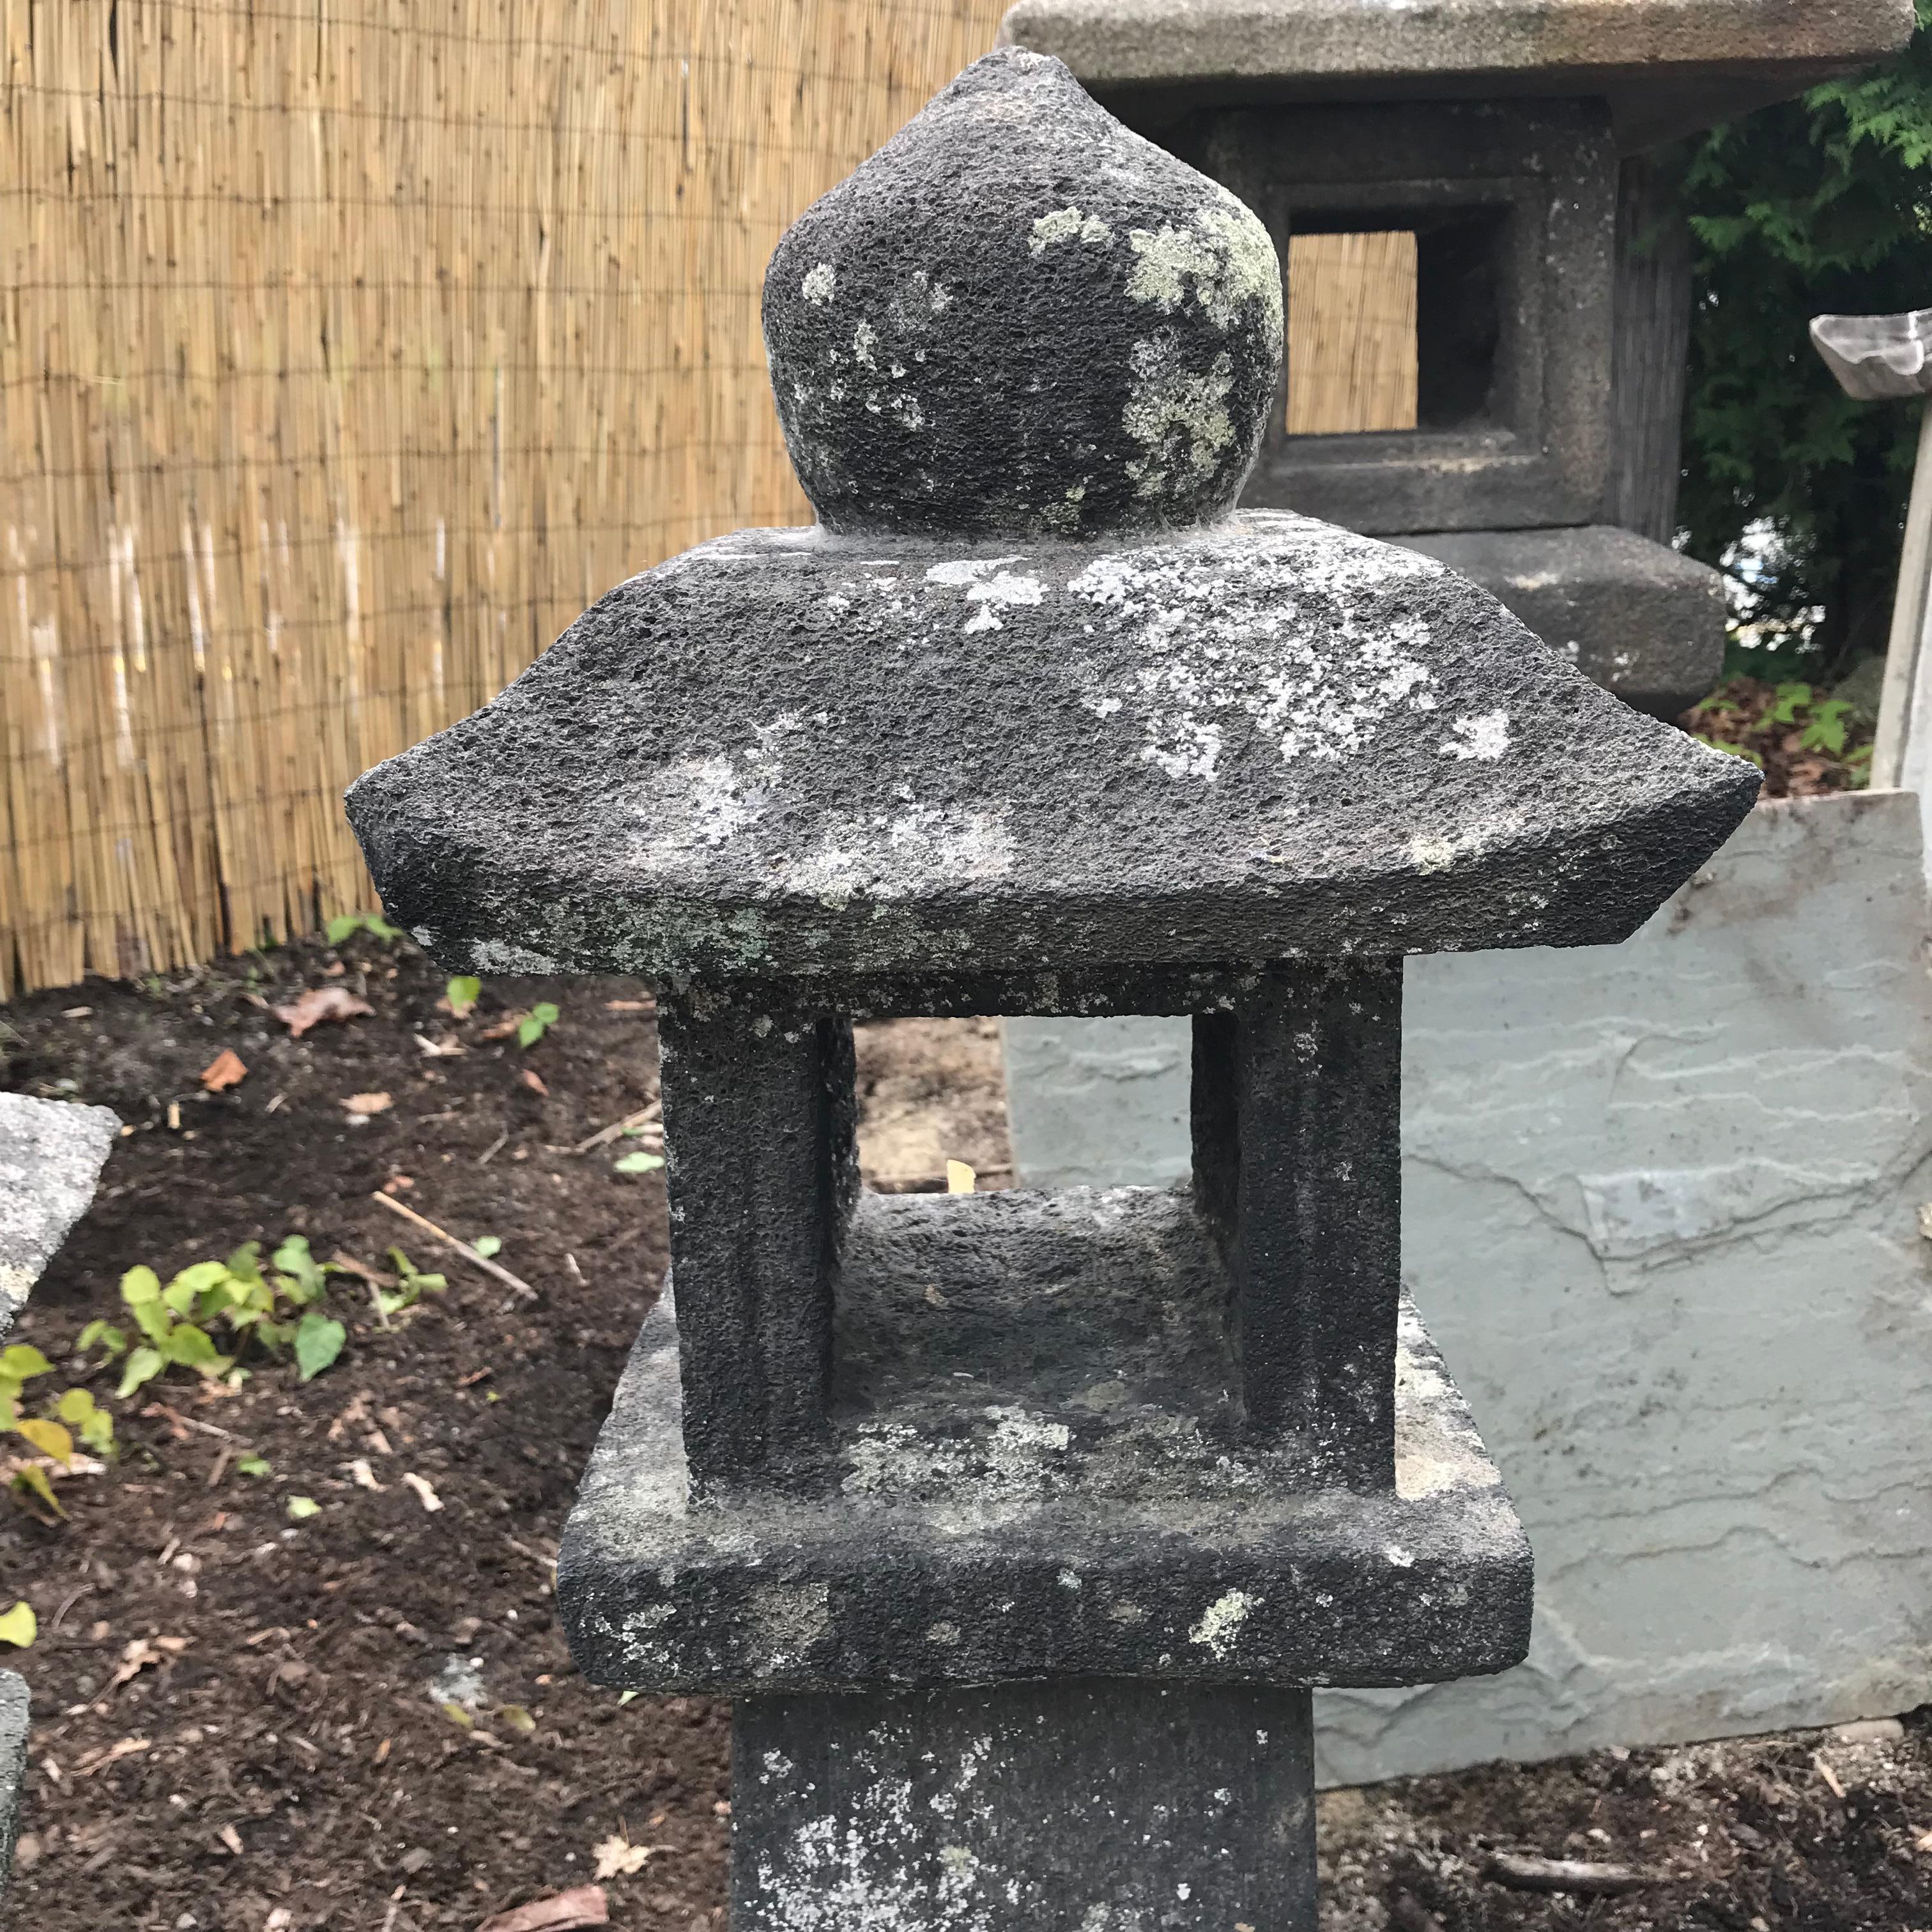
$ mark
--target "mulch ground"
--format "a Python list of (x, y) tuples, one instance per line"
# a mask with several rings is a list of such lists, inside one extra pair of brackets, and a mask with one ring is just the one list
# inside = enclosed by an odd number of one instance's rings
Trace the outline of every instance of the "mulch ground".
[[(496, 1912), (593, 1881), (602, 1850), (611, 1924), (652, 1932), (722, 1925), (729, 1798), (725, 1713), (704, 1700), (620, 1700), (575, 1676), (554, 1620), (549, 1576), (564, 1514), (665, 1256), (662, 1176), (617, 1169), (650, 1135), (575, 1151), (597, 1130), (646, 1110), (655, 1096), (655, 1036), (647, 994), (632, 982), (491, 981), (468, 1018), (438, 1010), (444, 982), (412, 949), (360, 935), (341, 949), (297, 946), (164, 984), (88, 986), (21, 1000), (0, 1015), (0, 1084), (112, 1106), (127, 1124), (96, 1204), (38, 1290), (16, 1333), (57, 1364), (33, 1394), (82, 1381), (116, 1412), (118, 1460), (57, 1482), (64, 1522), (0, 1494), (0, 1608), (25, 1595), (42, 1633), (17, 1658), (36, 1697), (26, 1835), (9, 1910), (22, 1932), (474, 1930)], [(1932, 1724), (1914, 1717), (1897, 1741), (1858, 1745), (1813, 1737), (1497, 1768), (1325, 1798), (1322, 1834), (1330, 1932), (1575, 1928), (1932, 1932)], [(340, 1360), (308, 1384), (272, 1364), (231, 1394), (176, 1370), (119, 1403), (112, 1372), (79, 1373), (72, 1344), (90, 1318), (113, 1316), (120, 1274), (138, 1262), (160, 1274), (288, 1234), (381, 1274), (395, 1245), (448, 1285), (385, 1330), (355, 1274), (333, 1277), (330, 1306), (350, 1328)], [(938, 1186), (944, 1154), (1007, 1179), (995, 1032), (908, 1022), (861, 1042), (870, 1171), (884, 1186)], [(1541, 1894), (1506, 1888), (1489, 1874), (1497, 1850), (1630, 1863), (1646, 1882), (1615, 1898)], [(499, 1262), (538, 1291), (529, 1302), (423, 1236), (374, 1198), (383, 1190), (458, 1235), (500, 1238)], [(269, 1009), (304, 989), (336, 986), (374, 1011), (294, 1039)], [(532, 1046), (492, 1033), (541, 998), (562, 1012)], [(228, 1048), (248, 1069), (239, 1084), (210, 1096), (199, 1077)], [(352, 1115), (344, 1101), (375, 1094), (388, 1106)]]
[(1764, 797), (1812, 796), (1862, 788), (1868, 782), (1875, 719), (1856, 704), (1798, 681), (1776, 682), (1740, 675), (1728, 680), (1678, 721), (1684, 730), (1721, 748), (1752, 760), (1764, 773)]

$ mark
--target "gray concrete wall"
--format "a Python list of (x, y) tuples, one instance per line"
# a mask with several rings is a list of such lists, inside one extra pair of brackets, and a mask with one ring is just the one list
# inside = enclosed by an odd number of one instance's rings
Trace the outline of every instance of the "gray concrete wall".
[[(1406, 985), (1404, 1271), (1517, 1501), (1538, 1556), (1538, 1614), (1529, 1661), (1501, 1678), (1408, 1692), (1328, 1694), (1317, 1700), (1324, 1776), (1348, 1783), (1484, 1760), (1816, 1724), (1904, 1710), (1932, 1694), (1932, 1247), (1918, 1233), (1918, 1205), (1932, 1195), (1932, 1002), (1917, 800), (1893, 793), (1762, 806), (1710, 866), (1625, 946), (1412, 961)], [(1177, 1178), (1186, 1167), (1186, 1023), (1014, 1020), (1007, 1027), (1012, 1144), (1024, 1185)]]

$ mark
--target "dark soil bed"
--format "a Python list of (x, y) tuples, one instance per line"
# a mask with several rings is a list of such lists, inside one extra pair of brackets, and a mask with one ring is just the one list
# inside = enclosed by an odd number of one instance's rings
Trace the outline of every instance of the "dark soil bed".
[[(82, 1380), (116, 1412), (118, 1461), (56, 1481), (64, 1522), (0, 1495), (0, 1610), (26, 1596), (41, 1634), (17, 1659), (36, 1698), (26, 1833), (10, 1910), (22, 1932), (471, 1929), (518, 1903), (591, 1882), (603, 1847), (611, 1924), (639, 1930), (722, 1925), (728, 1806), (725, 1715), (700, 1700), (621, 1701), (574, 1675), (551, 1609), (550, 1567), (574, 1484), (664, 1260), (662, 1177), (617, 1166), (656, 1144), (648, 1131), (575, 1151), (653, 1100), (656, 1046), (648, 995), (631, 982), (491, 982), (468, 1018), (438, 1010), (444, 982), (412, 949), (360, 936), (340, 950), (297, 946), (168, 985), (88, 986), (22, 1000), (1, 1015), (4, 1085), (112, 1106), (127, 1124), (96, 1205), (38, 1290), (16, 1333), (57, 1365), (32, 1394)], [(1476, 1932), (1478, 1928), (1932, 1928), (1932, 1735), (1916, 1719), (1899, 1742), (1857, 1746), (1810, 1738), (1496, 1768), (1324, 1799), (1322, 1838), (1334, 1928)], [(395, 1244), (448, 1286), (385, 1330), (355, 1274), (334, 1277), (330, 1305), (351, 1327), (340, 1360), (306, 1386), (289, 1365), (262, 1365), (238, 1393), (209, 1388), (179, 1369), (118, 1403), (112, 1370), (82, 1378), (70, 1351), (88, 1319), (115, 1314), (119, 1276), (138, 1262), (160, 1274), (290, 1234), (381, 1273)], [(948, 1156), (1009, 1182), (995, 1030), (987, 1022), (874, 1028), (861, 1046), (868, 1172), (880, 1186), (940, 1186)], [(1486, 1874), (1495, 1848), (1635, 1863), (1655, 1882), (1616, 1899), (1540, 1895), (1502, 1888)], [(538, 1291), (530, 1302), (436, 1245), (373, 1197), (383, 1191), (458, 1235), (500, 1238), (499, 1262)], [(293, 1038), (268, 1009), (304, 988), (332, 986), (364, 998), (374, 1012)], [(534, 1046), (490, 1034), (541, 998), (562, 1014)], [(240, 1084), (209, 1096), (199, 1077), (228, 1048), (248, 1066)], [(352, 1115), (349, 1097), (385, 1094), (387, 1106)]]

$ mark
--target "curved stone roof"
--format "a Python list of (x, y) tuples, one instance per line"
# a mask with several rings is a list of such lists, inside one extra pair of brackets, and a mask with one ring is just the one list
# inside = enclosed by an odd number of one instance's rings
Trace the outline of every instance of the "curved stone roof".
[(1299, 956), (1616, 941), (1632, 931), (1730, 834), (1756, 794), (1757, 772), (1610, 698), (1478, 588), (1430, 559), (1285, 513), (1246, 513), (1199, 532), (1126, 547), (842, 539), (818, 530), (750, 531), (704, 546), (612, 590), (490, 706), (360, 779), (349, 808), (390, 913), (452, 969), (762, 976), (868, 971), (1038, 971), (1099, 964), (1258, 962)]

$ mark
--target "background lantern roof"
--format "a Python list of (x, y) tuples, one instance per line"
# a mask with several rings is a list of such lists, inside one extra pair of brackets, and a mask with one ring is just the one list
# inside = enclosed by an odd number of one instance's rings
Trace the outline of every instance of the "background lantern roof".
[(766, 330), (786, 434), (826, 526), (740, 533), (696, 549), (611, 591), (494, 704), (359, 780), (349, 809), (388, 910), (452, 968), (725, 976), (1041, 972), (1097, 965), (1190, 966), (1518, 944), (1611, 943), (1631, 932), (1730, 833), (1756, 794), (1756, 772), (1610, 699), (1480, 590), (1432, 560), (1288, 514), (1231, 512), (1274, 400), (1280, 351), (1280, 272), (1264, 230), (1223, 190), (1112, 122), (1055, 60), (1010, 49), (979, 62), (782, 242), (767, 275)]
[(1114, 106), (1157, 93), (1171, 108), (1209, 102), (1398, 98), (1474, 99), (1514, 95), (1607, 99), (1619, 142), (1628, 152), (1734, 117), (1868, 64), (1905, 44), (1914, 26), (1912, 0), (1842, 0), (1831, 7), (1793, 7), (1788, 0), (1440, 0), (1426, 6), (1376, 4), (1374, 0), (1018, 0), (1002, 23), (1003, 39), (1058, 56)]

